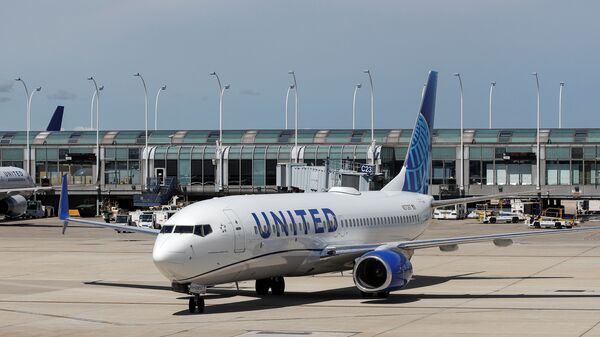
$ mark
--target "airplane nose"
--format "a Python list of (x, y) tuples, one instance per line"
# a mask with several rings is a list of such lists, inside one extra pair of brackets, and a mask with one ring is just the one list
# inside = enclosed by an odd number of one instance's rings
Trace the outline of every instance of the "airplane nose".
[(189, 260), (189, 255), (184, 248), (184, 246), (177, 244), (176, 240), (168, 240), (168, 239), (162, 242), (156, 242), (152, 253), (154, 263), (158, 270), (166, 277), (171, 280), (178, 279), (182, 277), (184, 270), (184, 265), (187, 260)]

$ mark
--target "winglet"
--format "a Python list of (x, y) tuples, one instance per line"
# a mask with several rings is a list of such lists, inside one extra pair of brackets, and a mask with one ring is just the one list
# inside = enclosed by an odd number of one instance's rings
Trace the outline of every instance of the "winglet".
[(60, 198), (59, 205), (59, 219), (62, 220), (66, 220), (69, 216), (69, 202), (68, 197), (67, 178), (67, 174), (64, 174), (62, 178), (62, 182)]

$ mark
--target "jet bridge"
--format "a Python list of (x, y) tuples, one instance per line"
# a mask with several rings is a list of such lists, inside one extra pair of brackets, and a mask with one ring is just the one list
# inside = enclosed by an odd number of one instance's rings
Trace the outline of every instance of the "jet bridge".
[(304, 192), (308, 193), (317, 192), (325, 192), (333, 187), (352, 187), (359, 191), (370, 191), (373, 181), (379, 180), (383, 178), (383, 174), (377, 173), (377, 167), (373, 165), (359, 163), (352, 161), (341, 161), (326, 161), (325, 165), (317, 166), (307, 165), (303, 163), (281, 163), (277, 165), (277, 186), (278, 190), (283, 191)]

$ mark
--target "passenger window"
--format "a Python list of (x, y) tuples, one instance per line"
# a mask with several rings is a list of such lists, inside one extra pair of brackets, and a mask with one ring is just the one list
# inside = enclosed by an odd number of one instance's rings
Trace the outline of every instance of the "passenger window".
[(173, 230), (174, 226), (172, 225), (167, 225), (163, 226), (160, 232), (161, 233), (165, 234), (167, 233), (171, 233)]
[(204, 224), (206, 225), (198, 225), (194, 226), (194, 234), (199, 236), (204, 237), (212, 233), (212, 228), (210, 225)]

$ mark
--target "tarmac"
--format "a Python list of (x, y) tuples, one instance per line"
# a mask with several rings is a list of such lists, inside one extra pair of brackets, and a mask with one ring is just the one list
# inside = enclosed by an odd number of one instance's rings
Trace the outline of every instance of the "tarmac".
[[(355, 287), (350, 272), (286, 279), (286, 294), (281, 297), (256, 297), (253, 282), (241, 282), (239, 292), (232, 283), (213, 288), (206, 298), (206, 314), (188, 314), (187, 297), (171, 291), (169, 283), (154, 267), (151, 257), (153, 238), (142, 234), (118, 234), (113, 230), (71, 225), (63, 237), (58, 218), (0, 222), (0, 336), (293, 336), (530, 336), (600, 336), (600, 233), (576, 233), (547, 237), (519, 239), (511, 247), (499, 248), (490, 243), (463, 244), (456, 252), (442, 252), (436, 248), (417, 251), (412, 259), (415, 275), (408, 288), (392, 293), (388, 299), (362, 298)], [(525, 224), (480, 224), (473, 220), (455, 221), (434, 221), (423, 237), (428, 238), (528, 230)]]

